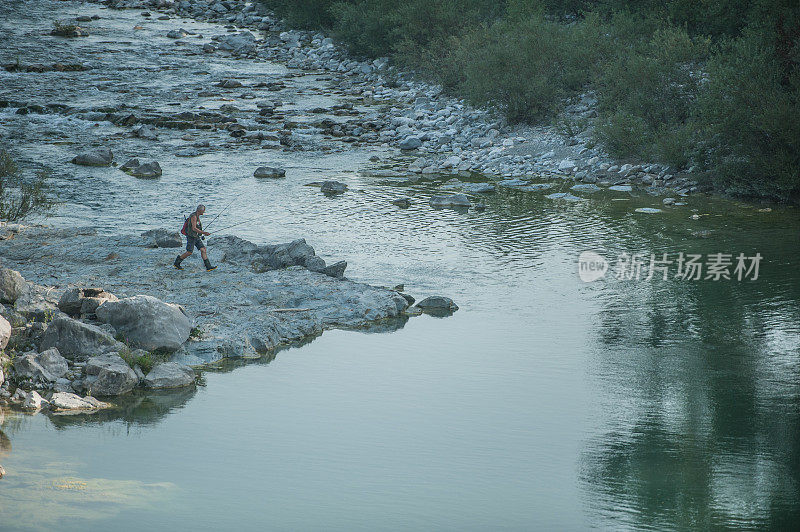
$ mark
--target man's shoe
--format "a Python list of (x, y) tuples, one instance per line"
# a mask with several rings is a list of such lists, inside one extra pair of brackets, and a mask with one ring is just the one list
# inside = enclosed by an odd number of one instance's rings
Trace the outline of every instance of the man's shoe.
[(174, 261), (173, 265), (176, 269), (180, 270), (184, 270), (183, 269), (181, 265), (181, 261), (180, 256)]
[(211, 271), (216, 269), (218, 267), (216, 266), (210, 266), (206, 268), (206, 271)]

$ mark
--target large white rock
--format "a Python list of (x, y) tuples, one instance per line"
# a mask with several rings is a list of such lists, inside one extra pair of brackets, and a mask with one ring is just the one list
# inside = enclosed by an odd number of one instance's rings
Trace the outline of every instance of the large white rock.
[(11, 324), (7, 321), (4, 317), (0, 316), (0, 350), (4, 349), (7, 346), (11, 336), (12, 330)]
[(35, 391), (29, 391), (22, 404), (22, 408), (26, 410), (38, 410), (48, 403)]
[(145, 231), (142, 235), (148, 243), (156, 247), (165, 248), (177, 248), (182, 247), (182, 239), (181, 234), (177, 231), (171, 231), (167, 229), (162, 228)]
[(57, 378), (63, 377), (69, 370), (69, 367), (67, 361), (59, 352), (57, 348), (50, 348), (36, 355), (36, 361), (47, 371), (52, 375)]
[(50, 405), (53, 410), (91, 410), (110, 407), (108, 403), (102, 402), (90, 396), (83, 398), (75, 394), (66, 392), (55, 392), (50, 399)]
[(166, 362), (156, 366), (148, 373), (143, 382), (146, 387), (155, 389), (176, 388), (194, 384), (195, 380), (195, 375), (194, 370), (190, 367), (181, 365), (174, 362)]
[(99, 306), (96, 310), (96, 315), (100, 321), (110, 324), (134, 346), (148, 350), (162, 349), (173, 351), (179, 348), (188, 339), (191, 329), (191, 322), (181, 308), (177, 305), (166, 303), (154, 297), (145, 295), (139, 295), (115, 301), (108, 301)]

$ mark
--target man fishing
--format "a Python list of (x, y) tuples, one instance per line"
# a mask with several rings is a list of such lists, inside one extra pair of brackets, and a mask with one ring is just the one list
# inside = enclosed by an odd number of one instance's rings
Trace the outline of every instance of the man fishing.
[(205, 213), (205, 206), (200, 204), (195, 211), (191, 214), (184, 224), (183, 230), (181, 232), (185, 234), (187, 239), (186, 252), (176, 258), (174, 264), (175, 269), (182, 270), (181, 262), (192, 254), (195, 248), (199, 249), (207, 272), (216, 269), (216, 266), (212, 266), (208, 258), (206, 248), (204, 243), (202, 237), (210, 235), (210, 233), (202, 229), (202, 224), (199, 217)]

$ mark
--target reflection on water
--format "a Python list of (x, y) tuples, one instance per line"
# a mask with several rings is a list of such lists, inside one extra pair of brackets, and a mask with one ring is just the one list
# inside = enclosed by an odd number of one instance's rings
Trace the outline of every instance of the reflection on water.
[(587, 505), (597, 513), (603, 526), (634, 529), (699, 528), (739, 528), (790, 529), (800, 513), (800, 327), (800, 286), (795, 279), (787, 284), (787, 270), (776, 267), (784, 261), (787, 241), (762, 241), (743, 236), (727, 244), (766, 251), (772, 260), (758, 283), (740, 284), (718, 282), (690, 283), (670, 282), (619, 289), (605, 299), (598, 330), (602, 346), (597, 363), (602, 376), (603, 426), (588, 441), (581, 458)]
[(52, 413), (49, 418), (54, 428), (58, 430), (65, 429), (76, 425), (81, 426), (95, 423), (100, 424), (114, 421), (123, 423), (127, 425), (151, 425), (161, 422), (164, 418), (182, 408), (196, 393), (196, 387), (190, 387), (173, 390), (167, 390), (158, 392), (138, 393), (120, 397), (114, 400), (114, 408), (101, 410), (91, 414), (75, 413)]
[[(52, 416), (20, 414), (8, 410), (0, 412), (0, 463), (8, 461), (9, 465), (0, 485), (0, 527), (4, 530), (50, 530), (67, 527), (76, 529), (85, 527), (99, 521), (116, 518), (121, 511), (133, 509), (143, 510), (157, 503), (170, 500), (176, 486), (169, 482), (150, 482), (109, 477), (86, 476), (78, 472), (74, 459), (65, 460), (56, 449), (28, 448), (19, 453), (11, 453), (11, 439), (15, 434), (45, 429), (51, 421), (55, 427), (64, 427), (70, 424), (95, 423), (112, 420), (115, 416), (107, 416), (103, 419), (82, 415), (69, 416), (65, 415)], [(140, 408), (134, 408), (143, 417), (135, 416), (137, 423), (155, 421), (156, 417)], [(170, 410), (158, 407), (162, 416)], [(119, 412), (119, 419), (125, 418), (126, 414)], [(167, 401), (176, 405), (182, 401)]]

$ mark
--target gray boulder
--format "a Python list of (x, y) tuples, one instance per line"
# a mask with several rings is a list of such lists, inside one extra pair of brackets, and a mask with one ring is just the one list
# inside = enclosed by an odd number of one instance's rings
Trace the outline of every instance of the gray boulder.
[(132, 344), (138, 347), (148, 350), (162, 349), (172, 351), (176, 350), (188, 339), (191, 328), (191, 322), (179, 306), (166, 303), (154, 297), (145, 295), (138, 295), (116, 301), (105, 302), (96, 309), (96, 315), (100, 321), (110, 324)]
[(454, 194), (456, 195), (442, 196), (432, 196), (429, 201), (429, 204), (433, 207), (469, 207), (471, 203), (468, 197), (463, 194)]
[(12, 329), (11, 325), (4, 317), (0, 316), (0, 350), (4, 349), (8, 344), (11, 337)]
[(108, 403), (102, 402), (90, 396), (83, 398), (73, 393), (63, 392), (55, 392), (50, 398), (50, 406), (54, 411), (73, 410), (92, 410), (110, 407)]
[(59, 313), (57, 307), (57, 301), (51, 289), (42, 286), (31, 284), (27, 284), (26, 288), (22, 294), (16, 300), (14, 306), (15, 311), (29, 320), (42, 321), (48, 321)]
[(0, 268), (0, 302), (5, 303), (14, 303), (24, 292), (27, 286), (27, 284), (21, 274), (17, 271), (5, 268)]
[(72, 163), (85, 166), (109, 166), (113, 160), (113, 154), (109, 148), (105, 147), (101, 147), (78, 155), (72, 159)]
[(15, 358), (13, 363), (14, 373), (18, 379), (29, 379), (38, 382), (54, 382), (57, 378), (45, 370), (36, 360), (36, 356), (33, 352)]
[(402, 208), (406, 208), (410, 207), (412, 201), (408, 198), (397, 198), (399, 199), (392, 200), (392, 204)]
[(344, 193), (347, 189), (347, 185), (343, 183), (336, 181), (330, 180), (322, 183), (320, 188), (323, 193), (328, 194), (339, 194)]
[(36, 360), (40, 366), (57, 379), (66, 375), (69, 370), (68, 362), (59, 352), (57, 348), (50, 348), (36, 355)]
[(162, 170), (158, 162), (154, 160), (147, 161), (142, 163), (137, 159), (132, 159), (119, 168), (132, 176), (139, 178), (148, 179), (153, 179), (162, 176)]
[(269, 167), (263, 166), (265, 167), (258, 167), (254, 173), (254, 177), (259, 178), (278, 178), (285, 177), (286, 173), (285, 169), (281, 168)]
[(233, 79), (228, 79), (220, 81), (217, 85), (222, 88), (238, 88), (243, 86), (243, 84), (237, 80)]
[(156, 366), (148, 373), (143, 382), (144, 386), (150, 388), (155, 389), (178, 388), (194, 384), (195, 380), (195, 371), (190, 367), (181, 365), (175, 362), (166, 362)]
[(322, 271), (325, 275), (339, 279), (343, 278), (345, 270), (347, 266), (347, 261), (339, 261), (335, 263), (324, 268)]
[(93, 315), (98, 306), (107, 301), (115, 301), (118, 299), (113, 294), (106, 292), (101, 288), (96, 287), (80, 288), (76, 287), (68, 289), (64, 292), (59, 300), (58, 305), (59, 310), (72, 317), (86, 316)]
[(133, 131), (134, 136), (142, 139), (149, 140), (157, 140), (158, 138), (157, 136), (148, 125), (141, 125)]
[(620, 192), (631, 192), (632, 190), (632, 185), (622, 184), (620, 185), (615, 185), (608, 187), (608, 190)]
[(181, 234), (177, 231), (171, 231), (161, 228), (145, 231), (142, 235), (148, 242), (148, 244), (161, 248), (175, 248), (182, 247), (182, 239)]
[(557, 167), (558, 171), (563, 172), (571, 172), (576, 166), (575, 162), (569, 159), (565, 159), (560, 161)]
[(401, 141), (397, 146), (402, 150), (411, 150), (419, 148), (422, 144), (422, 141), (418, 137), (410, 136)]
[(322, 272), (326, 269), (326, 264), (324, 260), (320, 257), (316, 256), (312, 256), (307, 258), (304, 262), (306, 268), (311, 271), (318, 272)]
[(56, 346), (61, 355), (70, 359), (83, 359), (87, 357), (119, 350), (123, 345), (114, 339), (110, 334), (99, 327), (76, 320), (64, 315), (59, 315), (49, 324), (43, 335), (40, 347), (43, 351)]
[(138, 383), (138, 378), (136, 374), (118, 354), (114, 353), (90, 358), (85, 367), (86, 376), (85, 387), (92, 395), (105, 396), (113, 396), (127, 393), (134, 389)]
[(458, 306), (454, 303), (452, 299), (442, 296), (430, 296), (417, 303), (418, 308), (424, 311), (447, 311), (451, 312), (459, 309)]
[(34, 353), (28, 353), (14, 359), (14, 371), (18, 378), (26, 379), (30, 379), (37, 382), (54, 382), (65, 375), (69, 370), (67, 362), (60, 354), (57, 349), (53, 348), (38, 354)]
[(138, 158), (132, 158), (125, 163), (119, 166), (119, 169), (123, 171), (128, 172), (136, 168), (141, 164)]
[(218, 46), (219, 50), (229, 51), (235, 54), (248, 54), (256, 51), (255, 36), (249, 32), (243, 32), (238, 34), (224, 36), (219, 39)]

